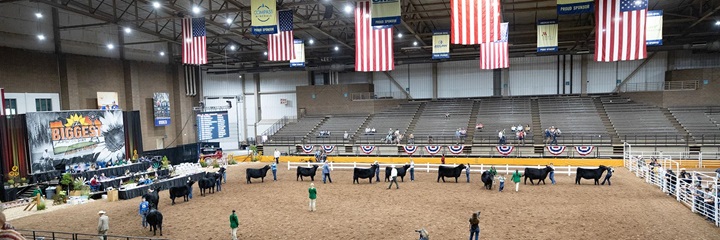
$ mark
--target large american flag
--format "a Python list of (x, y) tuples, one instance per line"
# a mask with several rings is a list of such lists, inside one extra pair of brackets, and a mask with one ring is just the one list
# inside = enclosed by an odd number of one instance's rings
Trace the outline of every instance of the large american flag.
[(500, 24), (502, 21), (502, 17), (500, 14), (500, 0), (451, 0), (450, 6), (451, 8), (451, 41), (453, 44), (472, 45), (483, 43), (489, 43), (499, 40), (500, 36)]
[(182, 21), (183, 50), (182, 63), (185, 64), (201, 65), (207, 63), (206, 36), (205, 18), (183, 18)]
[(293, 26), (293, 13), (291, 9), (287, 11), (282, 11), (278, 12), (278, 26), (279, 32), (275, 34), (268, 35), (268, 61), (291, 61), (294, 57), (294, 49)]
[(480, 68), (489, 70), (490, 69), (509, 68), (509, 59), (508, 36), (508, 23), (501, 23), (501, 30), (499, 35), (502, 38), (496, 42), (480, 44)]
[(379, 28), (371, 26), (371, 21), (370, 2), (357, 2), (355, 13), (356, 46), (355, 47), (356, 52), (355, 67), (355, 71), (365, 72), (376, 71), (390, 71), (394, 69), (394, 63), (393, 44), (392, 40), (393, 36), (392, 26), (387, 26)]
[(646, 20), (648, 0), (596, 0), (596, 25), (595, 60), (599, 62), (606, 62), (644, 59), (647, 56), (646, 43)]

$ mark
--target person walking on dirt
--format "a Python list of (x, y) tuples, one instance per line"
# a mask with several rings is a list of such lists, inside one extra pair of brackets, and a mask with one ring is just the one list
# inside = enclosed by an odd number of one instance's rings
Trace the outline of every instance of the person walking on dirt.
[(467, 180), (467, 183), (471, 182), (470, 181), (470, 165), (468, 162), (465, 167), (466, 176)]
[(277, 181), (276, 172), (277, 174), (277, 163), (275, 162), (274, 161), (271, 165), (271, 169), (273, 176), (273, 181)]
[(519, 191), (519, 187), (521, 179), (521, 175), (517, 169), (513, 175), (512, 175), (511, 179), (515, 184), (515, 191), (517, 192)]
[(376, 178), (376, 183), (379, 182), (380, 170), (379, 162), (377, 161), (375, 161), (372, 166), (375, 166), (376, 168), (375, 172)]
[(609, 187), (611, 184), (610, 178), (611, 178), (614, 171), (612, 168), (608, 168), (607, 172), (603, 181), (601, 184), (602, 186), (607, 180)]
[[(410, 161), (410, 167), (409, 169), (411, 180), (412, 183), (414, 180), (414, 171), (415, 173), (414, 167), (415, 165), (413, 160), (411, 158)], [(379, 172), (379, 167), (378, 170)], [(379, 182), (379, 179), (378, 180)]]
[(105, 211), (102, 210), (98, 212), (99, 217), (97, 231), (98, 231), (99, 239), (103, 240), (107, 239), (107, 233), (109, 230), (109, 217), (107, 216)]
[(479, 238), (480, 232), (479, 221), (480, 211), (477, 212), (472, 214), (472, 216), (469, 220), (470, 226), (470, 235), (469, 239), (472, 240), (474, 235), (475, 240), (478, 240)]
[(398, 173), (396, 167), (395, 169), (395, 165), (391, 165), (391, 166), (390, 184), (387, 189), (390, 189), (393, 183), (395, 183), (396, 187), (396, 189), (399, 189), (399, 186), (397, 181), (397, 177)]
[(498, 176), (499, 184), (499, 192), (502, 192), (504, 188), (505, 178), (504, 176), (500, 175)]
[(326, 177), (328, 181), (329, 180), (330, 183), (332, 183), (332, 181), (330, 177), (330, 168), (328, 162), (324, 162), (323, 167), (322, 165), (323, 181), (324, 185), (326, 182)]
[(552, 168), (553, 171), (549, 172), (549, 177), (552, 183), (552, 185), (555, 185), (556, 183), (554, 176), (554, 172), (555, 168), (553, 163), (550, 163), (549, 167)]
[(309, 209), (311, 212), (316, 211), (316, 203), (317, 191), (314, 185), (314, 183), (311, 183), (310, 186), (309, 190), (308, 188), (309, 196)]
[(237, 240), (237, 232), (239, 225), (239, 221), (235, 210), (232, 210), (232, 213), (229, 218), (231, 230), (231, 234), (232, 240)]

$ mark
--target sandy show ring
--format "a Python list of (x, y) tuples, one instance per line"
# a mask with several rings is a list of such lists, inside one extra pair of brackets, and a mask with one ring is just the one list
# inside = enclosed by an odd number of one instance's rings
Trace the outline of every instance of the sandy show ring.
[[(161, 191), (160, 209), (164, 216), (164, 237), (171, 239), (229, 239), (229, 226), (228, 217), (232, 209), (237, 209), (240, 222), (239, 239), (418, 239), (415, 230), (425, 226), (432, 239), (464, 239), (468, 237), (468, 219), (473, 211), (481, 211), (481, 239), (720, 239), (720, 230), (686, 207), (622, 168), (617, 168), (612, 186), (593, 186), (591, 181), (583, 180), (584, 185), (573, 185), (574, 177), (557, 175), (558, 185), (521, 185), (518, 193), (513, 192), (514, 185), (508, 180), (504, 193), (497, 192), (497, 184), (492, 191), (481, 189), (479, 174), (471, 175), (472, 184), (465, 183), (464, 171), (459, 182), (435, 183), (436, 173), (416, 172), (416, 182), (410, 182), (408, 175), (398, 189), (387, 190), (387, 183), (368, 184), (366, 179), (359, 184), (352, 185), (352, 172), (346, 169), (332, 172), (333, 184), (322, 184), (319, 170), (315, 182), (318, 191), (317, 212), (308, 212), (307, 188), (310, 182), (295, 182), (295, 170), (278, 169), (279, 181), (273, 183), (271, 172), (264, 183), (254, 179), (253, 184), (245, 184), (244, 169), (248, 166), (260, 167), (260, 163), (229, 167), (228, 183), (223, 185), (222, 191), (201, 198), (196, 183), (192, 200), (171, 206), (168, 191)], [(97, 211), (106, 210), (110, 218), (111, 235), (153, 236), (151, 232), (141, 227), (137, 209), (140, 198), (110, 203), (100, 201), (16, 219), (11, 222), (16, 228), (88, 233), (94, 233), (97, 226)]]

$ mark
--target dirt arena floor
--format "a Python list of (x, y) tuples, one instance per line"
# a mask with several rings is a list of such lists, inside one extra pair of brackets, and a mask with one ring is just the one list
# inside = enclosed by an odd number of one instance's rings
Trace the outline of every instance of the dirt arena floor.
[[(337, 170), (332, 173), (333, 184), (323, 184), (318, 174), (315, 183), (318, 190), (317, 212), (309, 212), (307, 191), (310, 181), (295, 182), (295, 170), (278, 169), (279, 181), (274, 183), (271, 178), (260, 184), (259, 179), (252, 184), (245, 184), (243, 168), (254, 165), (231, 166), (228, 171), (228, 183), (223, 185), (223, 191), (200, 198), (196, 183), (193, 200), (171, 206), (168, 191), (161, 191), (160, 211), (164, 214), (164, 237), (171, 239), (231, 239), (228, 218), (232, 209), (237, 209), (240, 222), (239, 239), (418, 239), (415, 230), (425, 226), (432, 239), (466, 239), (468, 235), (468, 219), (473, 211), (481, 211), (481, 239), (720, 239), (720, 230), (672, 198), (621, 168), (617, 169), (612, 186), (595, 186), (586, 179), (583, 185), (573, 185), (574, 177), (556, 176), (558, 185), (520, 185), (520, 192), (514, 192), (514, 186), (508, 181), (504, 192), (498, 192), (496, 187), (491, 191), (482, 189), (478, 174), (471, 175), (472, 184), (465, 183), (464, 173), (459, 182), (435, 183), (436, 173), (416, 172), (416, 182), (409, 182), (409, 174), (398, 189), (387, 190), (387, 183), (368, 184), (367, 179), (357, 186), (352, 184), (351, 170)], [(12, 220), (16, 228), (51, 230), (70, 232), (94, 233), (97, 226), (97, 211), (106, 210), (110, 218), (110, 234), (141, 236), (153, 236), (141, 227), (137, 209), (140, 199), (109, 203), (101, 201)]]

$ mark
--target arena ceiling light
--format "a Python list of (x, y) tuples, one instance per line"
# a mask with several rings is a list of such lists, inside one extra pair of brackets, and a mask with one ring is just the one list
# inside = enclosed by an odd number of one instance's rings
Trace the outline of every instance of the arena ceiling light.
[(402, 38), (403, 36), (403, 34), (402, 33), (398, 33), (397, 36), (398, 38)]
[(413, 43), (413, 46), (417, 46), (418, 44), (417, 40), (416, 42), (415, 40)]
[(160, 53), (159, 51), (160, 56), (165, 56), (165, 52), (161, 51)]
[(226, 21), (227, 24), (232, 24), (233, 23), (233, 19), (231, 18), (227, 18)]
[(45, 36), (43, 34), (39, 34), (38, 33), (37, 38), (42, 41), (45, 40)]
[(109, 49), (114, 49), (115, 46), (112, 44), (108, 44), (105, 46)]
[(308, 42), (308, 43), (312, 45), (313, 43), (314, 45), (314, 40), (313, 39), (309, 39)]
[(199, 14), (200, 12), (200, 8), (197, 6), (193, 6), (192, 8), (192, 12), (195, 14)]
[(40, 12), (36, 12), (35, 15), (37, 19), (39, 19), (43, 18), (43, 14)]
[(236, 46), (235, 45), (231, 45), (230, 48), (230, 50), (235, 51), (236, 50)]
[(266, 52), (265, 50), (264, 55), (267, 56), (268, 54), (267, 50)]
[(350, 4), (348, 4), (344, 7), (344, 11), (349, 14), (350, 13), (352, 12), (353, 8)]
[(158, 2), (153, 2), (152, 5), (155, 9), (157, 9), (161, 7), (161, 4)]
[(715, 22), (715, 26), (720, 26), (720, 20), (718, 20)]
[(339, 47), (337, 46), (335, 46), (334, 49), (335, 51), (339, 51)]
[(125, 33), (130, 34), (132, 31), (132, 29), (128, 27), (125, 27), (124, 30)]

